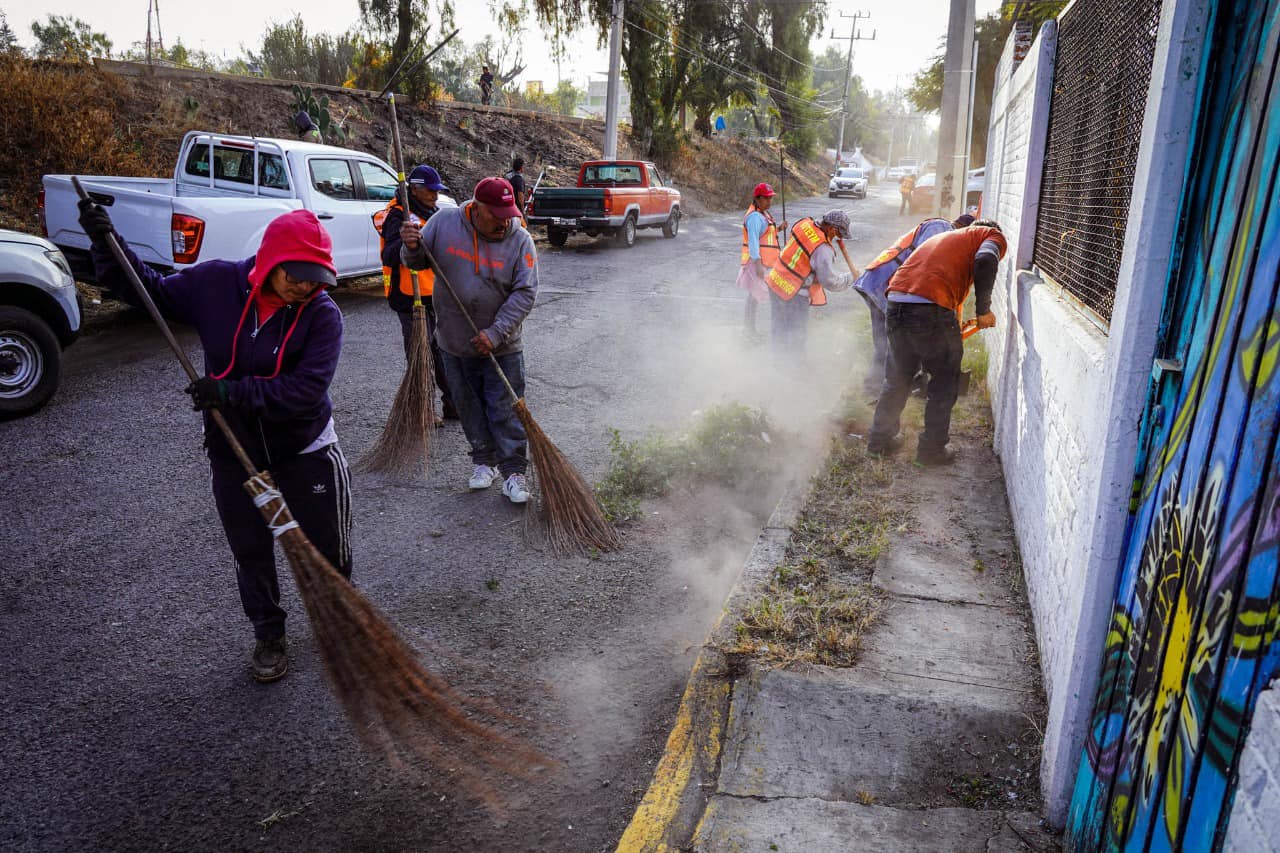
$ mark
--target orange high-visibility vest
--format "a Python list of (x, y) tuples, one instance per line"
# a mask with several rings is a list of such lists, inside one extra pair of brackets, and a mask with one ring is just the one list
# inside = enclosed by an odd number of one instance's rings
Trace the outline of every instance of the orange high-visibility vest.
[(999, 230), (986, 226), (973, 225), (939, 235), (927, 241), (913, 253), (904, 265), (897, 270), (888, 287), (888, 293), (899, 292), (920, 296), (938, 305), (957, 311), (961, 309), (973, 283), (973, 268), (975, 256), (982, 243), (989, 239), (997, 243), (1002, 258), (1007, 250), (1006, 239)]
[[(932, 219), (925, 219), (910, 231), (900, 236), (895, 244), (885, 250), (872, 261), (866, 265), (865, 270), (872, 270), (897, 259), (905, 252), (914, 250), (922, 228), (927, 223), (940, 220)], [(948, 228), (952, 227), (948, 221)]]
[(753, 203), (748, 209), (744, 216), (742, 238), (741, 265), (745, 265), (750, 261), (749, 248), (749, 238), (746, 225), (746, 219), (753, 212), (760, 212), (765, 218), (768, 224), (765, 230), (760, 236), (759, 243), (760, 259), (766, 268), (771, 267), (777, 260), (780, 250), (779, 240), (776, 223), (768, 212), (759, 210)]
[[(414, 271), (402, 264), (399, 267), (399, 290), (403, 295), (412, 296), (414, 292), (413, 282), (415, 275), (418, 279), (419, 293), (423, 298), (433, 294), (434, 272), (430, 270)], [(393, 199), (386, 208), (372, 215), (373, 224), (380, 237), (380, 254), (385, 249), (386, 241), (382, 234), (382, 226), (391, 209), (402, 209), (398, 199)], [(382, 266), (382, 276), (385, 296), (390, 294), (392, 283), (392, 269), (387, 266)], [(420, 220), (410, 211), (407, 220), (420, 225)]]
[[(791, 300), (811, 273), (811, 254), (821, 245), (829, 242), (823, 231), (812, 218), (806, 217), (799, 220), (791, 229), (791, 238), (765, 277), (765, 282), (776, 295), (785, 301)], [(811, 305), (820, 306), (826, 303), (825, 293), (820, 285), (816, 282), (808, 286)]]

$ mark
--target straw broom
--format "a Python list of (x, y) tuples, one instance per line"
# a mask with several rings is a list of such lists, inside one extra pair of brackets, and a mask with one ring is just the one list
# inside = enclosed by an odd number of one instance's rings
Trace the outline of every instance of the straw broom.
[[(621, 547), (620, 537), (605, 517), (592, 488), (541, 428), (531, 414), (524, 399), (517, 394), (494, 354), (490, 352), (487, 356), (513, 400), (513, 409), (525, 429), (540, 514), (546, 526), (547, 540), (556, 552), (614, 551)], [(476, 336), (480, 331), (461, 299), (429, 250), (423, 245), (427, 260), (434, 273), (436, 283), (444, 285)]]
[[(268, 472), (258, 470), (217, 408), (208, 412), (249, 476), (245, 487), (286, 556), (311, 623), (330, 683), (362, 741), (380, 747), (390, 758), (421, 756), (441, 770), (454, 771), (467, 789), (494, 805), (494, 795), (484, 776), (484, 766), (515, 775), (527, 775), (533, 767), (550, 766), (549, 761), (527, 746), (502, 736), (486, 722), (511, 722), (510, 718), (483, 701), (463, 697), (426, 669), (381, 613), (324, 558), (298, 525)], [(108, 246), (192, 383), (200, 377), (126, 257), (114, 234), (107, 235)], [(90, 198), (75, 176), (71, 182), (82, 199)]]
[[(381, 472), (404, 476), (420, 473), (424, 476), (428, 473), (429, 455), (436, 424), (434, 409), (435, 388), (431, 349), (425, 309), (421, 296), (417, 272), (411, 272), (413, 287), (412, 326), (407, 366), (383, 431), (373, 446), (357, 464), (358, 471)], [(394, 94), (389, 96), (398, 182), (397, 195), (406, 217), (411, 216)]]

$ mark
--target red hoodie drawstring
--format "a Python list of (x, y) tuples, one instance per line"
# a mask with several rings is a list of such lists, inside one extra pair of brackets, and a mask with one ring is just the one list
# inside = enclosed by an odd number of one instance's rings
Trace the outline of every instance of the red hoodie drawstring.
[[(212, 374), (211, 378), (219, 380), (225, 379), (235, 366), (239, 336), (242, 330), (249, 311), (254, 301), (254, 296), (259, 287), (253, 286), (241, 315), (234, 334), (232, 344), (232, 351), (229, 363), (224, 370), (216, 374)], [(270, 380), (278, 377), (281, 371), (284, 354), (289, 340), (300, 320), (301, 314), (311, 299), (301, 304), (294, 319), (278, 349), (274, 372), (267, 376), (254, 376), (251, 378)]]

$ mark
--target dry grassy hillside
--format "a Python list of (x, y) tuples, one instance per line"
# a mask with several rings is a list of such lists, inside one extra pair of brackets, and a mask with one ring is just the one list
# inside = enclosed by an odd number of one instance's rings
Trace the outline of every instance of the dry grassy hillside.
[[(41, 174), (53, 173), (160, 176), (171, 175), (181, 136), (191, 128), (260, 136), (292, 135), (292, 84), (178, 70), (150, 70), (115, 62), (104, 68), (32, 62), (20, 59), (0, 61), (0, 226), (37, 232), (36, 201)], [(421, 105), (398, 102), (407, 161), (432, 163), (461, 198), (482, 176), (504, 172), (513, 153), (523, 154), (531, 181), (544, 163), (562, 167), (555, 183), (572, 182), (578, 162), (599, 156), (603, 133), (600, 121), (562, 120), (542, 115), (448, 102)], [(673, 162), (659, 164), (684, 195), (686, 213), (743, 209), (757, 180), (778, 181), (777, 150), (758, 143), (697, 139)], [(371, 93), (352, 90), (327, 90), (331, 113), (349, 130), (346, 145), (390, 159), (391, 137), (388, 107)], [(788, 195), (809, 195), (819, 191), (825, 175), (820, 164), (789, 164)]]

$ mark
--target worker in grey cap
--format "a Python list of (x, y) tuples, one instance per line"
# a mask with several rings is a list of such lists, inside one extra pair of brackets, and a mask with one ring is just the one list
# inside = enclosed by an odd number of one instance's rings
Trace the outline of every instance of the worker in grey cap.
[(818, 222), (809, 217), (802, 218), (791, 228), (789, 240), (765, 278), (771, 297), (771, 341), (775, 350), (803, 354), (807, 328), (807, 312), (810, 307), (819, 307), (826, 304), (825, 290), (842, 291), (849, 287), (858, 271), (840, 272), (836, 267), (836, 251), (833, 241), (851, 237), (849, 217), (842, 209), (827, 211)]

